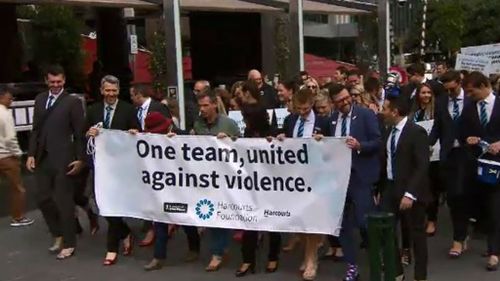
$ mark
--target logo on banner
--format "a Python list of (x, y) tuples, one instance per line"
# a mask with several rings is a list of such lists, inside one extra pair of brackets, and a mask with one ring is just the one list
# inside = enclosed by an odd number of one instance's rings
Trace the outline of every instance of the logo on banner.
[(209, 219), (214, 213), (215, 207), (214, 209), (214, 204), (209, 200), (205, 199), (201, 199), (196, 205), (196, 209), (195, 207), (196, 214), (200, 219), (205, 220)]
[(171, 213), (187, 213), (188, 209), (188, 204), (182, 203), (175, 203), (165, 202), (164, 205), (164, 212)]

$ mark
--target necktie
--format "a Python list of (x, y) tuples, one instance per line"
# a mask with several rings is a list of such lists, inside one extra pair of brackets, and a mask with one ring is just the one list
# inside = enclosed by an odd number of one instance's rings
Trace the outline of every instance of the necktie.
[(305, 119), (301, 117), (300, 119), (299, 126), (297, 132), (297, 137), (303, 137), (304, 133)]
[(109, 129), (110, 128), (111, 118), (111, 113), (113, 109), (111, 106), (106, 106), (105, 111), (106, 109), (106, 112), (103, 126), (105, 129)]
[(46, 108), (47, 109), (51, 108), (54, 102), (54, 98), (56, 98), (52, 95), (49, 95), (47, 103)]
[(482, 126), (485, 127), (487, 126), (488, 122), (488, 115), (486, 109), (486, 100), (485, 102), (484, 100), (480, 102), (480, 121)]
[(420, 109), (416, 111), (413, 119), (414, 122), (417, 122), (421, 121), (422, 117), (423, 111), (424, 110)]
[(343, 114), (345, 115), (342, 115), (341, 132), (341, 136), (343, 137), (347, 136), (347, 116), (348, 118), (347, 114)]
[(138, 121), (140, 126), (143, 127), (143, 123), (142, 120), (143, 122), (142, 118), (143, 120), (142, 114), (143, 116), (143, 109), (144, 108), (140, 107), (138, 109), (137, 115)]
[(453, 98), (453, 120), (456, 121), (460, 115), (459, 104), (458, 105), (458, 100), (457, 98)]
[(399, 130), (395, 127), (394, 127), (391, 132), (390, 145), (390, 149), (391, 163), (393, 178), (394, 179), (396, 152), (396, 135), (398, 131)]

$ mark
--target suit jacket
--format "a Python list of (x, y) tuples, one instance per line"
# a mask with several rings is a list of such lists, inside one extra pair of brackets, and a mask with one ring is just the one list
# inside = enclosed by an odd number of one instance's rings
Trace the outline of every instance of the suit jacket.
[[(470, 102), (464, 109), (462, 115), (462, 121), (460, 125), (460, 138), (461, 142), (465, 143), (466, 139), (471, 136), (479, 137), (483, 140), (491, 144), (500, 140), (500, 98), (497, 96), (489, 122), (485, 128), (481, 125), (477, 109), (477, 102)], [(473, 147), (469, 147), (470, 151), (475, 158), (482, 152), (478, 145)], [(500, 156), (496, 155), (486, 154), (487, 158), (497, 161), (500, 161)]]
[[(315, 134), (321, 134), (325, 136), (330, 136), (330, 129), (328, 123), (328, 119), (315, 115), (315, 122), (313, 132)], [(299, 117), (299, 115), (294, 113), (287, 116), (284, 121), (283, 128), (283, 133), (284, 133), (286, 137), (293, 137), (293, 133), (295, 125)]]
[(67, 165), (72, 161), (85, 159), (85, 145), (84, 128), (85, 124), (84, 111), (82, 102), (78, 97), (72, 96), (65, 92), (61, 93), (54, 103), (51, 108), (47, 110), (46, 106), (49, 94), (48, 92), (43, 92), (36, 96), (35, 100), (33, 120), (33, 126), (30, 138), (28, 156), (34, 156), (37, 163), (46, 158), (50, 160), (52, 165), (59, 169), (67, 169)]
[[(172, 116), (167, 106), (155, 100), (151, 99), (151, 102), (149, 106), (148, 111), (146, 115), (144, 115), (144, 119), (150, 112), (158, 112), (165, 116), (165, 117), (170, 119), (173, 117)], [(137, 128), (141, 129), (141, 125), (137, 117), (138, 112), (138, 108), (136, 108), (135, 111), (135, 118), (137, 126)]]
[[(110, 126), (110, 129), (122, 130), (137, 129), (138, 122), (135, 114), (135, 110), (133, 106), (125, 101), (119, 100), (116, 107)], [(89, 107), (87, 111), (86, 122), (86, 130), (98, 123), (104, 121), (104, 102), (98, 102)]]
[(434, 145), (439, 139), (440, 143), (440, 160), (445, 161), (453, 147), (455, 139), (459, 141), (461, 145), (465, 145), (460, 140), (459, 128), (463, 118), (465, 109), (471, 102), (470, 98), (464, 95), (464, 108), (460, 116), (457, 121), (454, 121), (451, 116), (448, 109), (449, 98), (448, 95), (443, 95), (436, 100), (434, 119), (434, 124), (430, 134), (430, 145)]
[[(394, 195), (396, 200), (400, 201), (406, 192), (411, 194), (416, 197), (417, 201), (425, 204), (429, 202), (431, 198), (429, 187), (429, 155), (428, 136), (426, 130), (420, 126), (408, 120), (401, 133), (399, 139), (396, 149), (395, 167), (393, 169), (394, 190), (392, 194)], [(384, 164), (384, 170), (386, 170), (387, 149), (386, 148), (387, 142), (391, 134), (389, 129), (384, 138), (383, 146), (385, 151)]]
[(260, 89), (261, 98), (261, 102), (267, 110), (268, 109), (280, 108), (280, 103), (277, 94), (276, 90), (271, 86), (265, 83), (264, 84)]
[[(354, 105), (352, 111), (350, 126), (350, 135), (359, 141), (361, 145), (361, 151), (353, 151), (352, 156), (352, 171), (351, 176), (356, 175), (359, 180), (355, 182), (362, 182), (371, 185), (378, 181), (380, 174), (380, 170), (379, 151), (381, 143), (381, 136), (377, 117), (374, 112), (368, 109)], [(336, 111), (331, 115), (330, 130), (330, 134), (334, 137), (339, 113), (340, 112)]]

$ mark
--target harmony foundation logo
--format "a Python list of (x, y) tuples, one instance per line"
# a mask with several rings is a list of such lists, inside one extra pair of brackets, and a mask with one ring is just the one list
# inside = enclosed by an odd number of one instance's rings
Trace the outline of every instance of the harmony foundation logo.
[(200, 219), (205, 220), (209, 219), (214, 213), (215, 207), (214, 209), (214, 204), (209, 200), (205, 199), (201, 199), (196, 205), (196, 209), (195, 207), (196, 214)]

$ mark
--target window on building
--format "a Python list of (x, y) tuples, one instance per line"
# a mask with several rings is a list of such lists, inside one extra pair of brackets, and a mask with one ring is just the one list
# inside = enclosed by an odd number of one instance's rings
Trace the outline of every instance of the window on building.
[(328, 22), (328, 15), (322, 14), (307, 14), (305, 15), (304, 16), (304, 21), (306, 21), (318, 23), (327, 24)]

